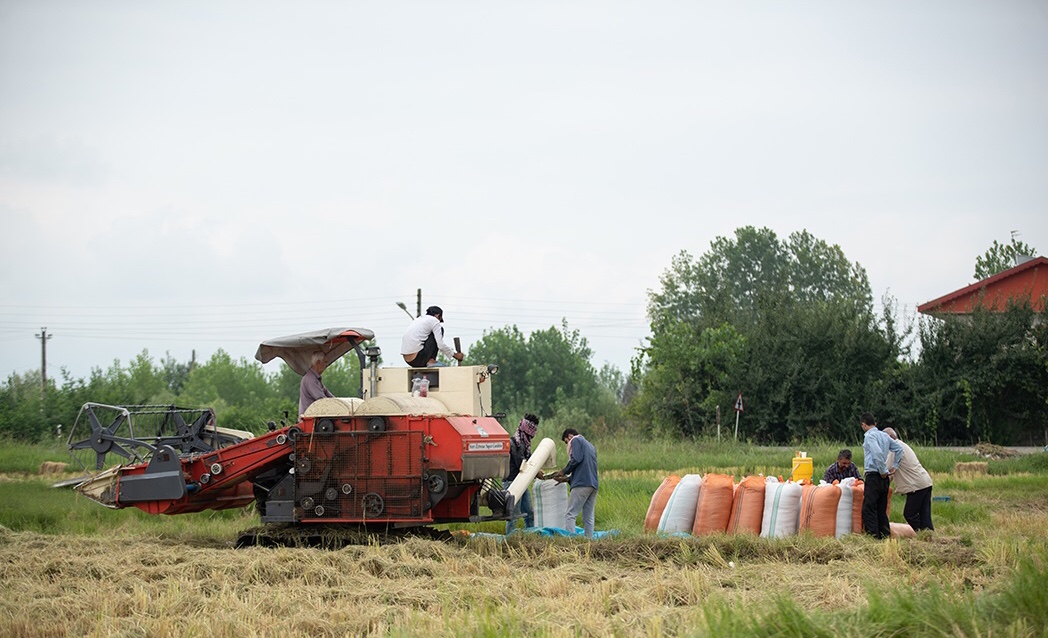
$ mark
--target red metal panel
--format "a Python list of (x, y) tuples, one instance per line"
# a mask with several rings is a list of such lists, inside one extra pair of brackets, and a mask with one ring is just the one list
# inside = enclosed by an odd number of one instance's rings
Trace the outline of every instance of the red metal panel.
[(387, 522), (402, 521), (429, 522), (430, 516), (424, 509), (428, 496), (423, 480), (425, 466), (422, 457), (424, 432), (417, 431), (341, 432), (305, 436), (296, 447), (296, 500), (302, 511), (301, 522)]

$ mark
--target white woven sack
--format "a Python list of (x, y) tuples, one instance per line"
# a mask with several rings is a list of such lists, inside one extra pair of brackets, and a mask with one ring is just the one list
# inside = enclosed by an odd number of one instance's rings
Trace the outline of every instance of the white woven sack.
[(853, 486), (856, 480), (851, 476), (840, 481), (838, 486), (841, 490), (841, 496), (838, 506), (836, 520), (835, 537), (839, 538), (852, 532), (852, 512), (854, 497)]
[(761, 528), (761, 537), (769, 538), (795, 535), (798, 531), (802, 492), (802, 488), (799, 483), (787, 482), (780, 482), (774, 477), (768, 477), (766, 485), (764, 511)]
[(689, 474), (684, 476), (674, 489), (661, 516), (657, 531), (661, 533), (670, 534), (681, 532), (691, 534), (695, 517), (699, 491), (701, 487), (702, 479), (701, 475), (695, 474)]
[(550, 480), (534, 480), (532, 493), (534, 516), (534, 525), (539, 528), (548, 527), (562, 528), (565, 522), (568, 500), (568, 484)]

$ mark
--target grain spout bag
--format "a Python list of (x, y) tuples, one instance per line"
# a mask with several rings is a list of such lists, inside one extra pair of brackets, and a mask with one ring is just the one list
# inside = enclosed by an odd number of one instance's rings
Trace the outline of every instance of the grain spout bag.
[(735, 487), (733, 477), (722, 474), (707, 474), (703, 478), (699, 492), (694, 523), (691, 532), (695, 535), (703, 535), (726, 531), (731, 512)]
[(839, 486), (825, 483), (818, 485), (806, 484), (802, 489), (799, 530), (808, 530), (817, 537), (832, 537), (836, 536), (838, 508), (841, 497), (841, 490)]
[(691, 534), (694, 523), (698, 496), (702, 481), (702, 476), (695, 474), (684, 475), (673, 491), (660, 518), (657, 531), (664, 534), (685, 533)]
[(661, 516), (675, 487), (679, 484), (681, 478), (675, 475), (670, 475), (664, 479), (653, 495), (644, 522), (644, 531), (650, 533), (657, 531)]
[(549, 527), (562, 528), (565, 522), (568, 500), (568, 483), (559, 483), (553, 480), (535, 480), (533, 486), (534, 525), (540, 528)]
[(768, 477), (766, 483), (765, 501), (761, 527), (761, 537), (770, 538), (787, 536), (796, 534), (798, 530), (802, 488), (800, 484), (791, 482), (780, 482), (774, 477)]
[(730, 534), (747, 534), (760, 535), (765, 497), (765, 478), (758, 476), (750, 476), (743, 479), (736, 487), (733, 499), (731, 512), (726, 531)]

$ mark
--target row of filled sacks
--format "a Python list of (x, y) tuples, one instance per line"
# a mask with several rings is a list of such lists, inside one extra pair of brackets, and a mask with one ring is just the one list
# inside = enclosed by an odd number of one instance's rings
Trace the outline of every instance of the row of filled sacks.
[[(694, 475), (679, 477), (672, 475), (666, 478), (653, 495), (644, 523), (645, 531), (666, 534), (685, 533), (699, 535), (721, 532), (755, 534), (764, 537), (783, 537), (807, 530), (816, 536), (835, 537), (862, 532), (863, 483), (851, 477), (837, 484), (783, 481), (774, 477), (750, 476), (736, 484), (732, 476), (720, 474)], [(910, 535), (909, 525), (892, 524), (893, 535)]]

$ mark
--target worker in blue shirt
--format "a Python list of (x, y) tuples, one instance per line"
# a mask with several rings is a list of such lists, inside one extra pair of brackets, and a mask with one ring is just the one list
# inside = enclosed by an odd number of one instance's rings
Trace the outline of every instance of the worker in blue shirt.
[[(862, 519), (864, 532), (879, 539), (890, 538), (890, 526), (887, 512), (888, 500), (888, 492), (892, 475), (896, 470), (903, 455), (903, 449), (900, 444), (878, 428), (874, 416), (867, 411), (861, 416), (860, 423), (865, 434), (863, 443), (864, 461), (864, 497), (862, 509)], [(887, 467), (888, 451), (895, 453), (893, 467)]]
[(598, 467), (595, 447), (574, 429), (568, 428), (562, 434), (562, 439), (567, 445), (569, 461), (565, 467), (552, 478), (560, 482), (568, 481), (571, 488), (565, 520), (565, 529), (574, 533), (576, 519), (580, 512), (582, 513), (585, 538), (592, 539), (594, 534), (595, 520), (595, 505), (598, 488)]

